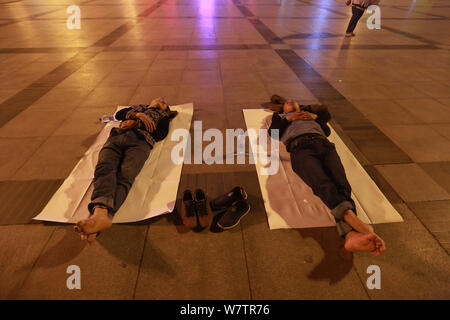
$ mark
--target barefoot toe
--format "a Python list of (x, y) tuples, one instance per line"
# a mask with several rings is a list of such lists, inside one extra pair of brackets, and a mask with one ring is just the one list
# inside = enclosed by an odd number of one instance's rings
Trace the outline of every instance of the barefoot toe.
[(94, 233), (87, 235), (87, 239), (85, 239), (89, 242), (87, 243), (93, 243), (96, 239), (98, 234), (97, 233)]

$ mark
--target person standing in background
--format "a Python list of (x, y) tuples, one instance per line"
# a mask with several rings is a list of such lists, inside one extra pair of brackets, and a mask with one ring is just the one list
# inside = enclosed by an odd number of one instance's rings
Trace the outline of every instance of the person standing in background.
[(380, 0), (347, 0), (346, 3), (347, 6), (352, 6), (352, 16), (349, 22), (346, 32), (345, 36), (348, 37), (353, 37), (356, 35), (353, 32), (358, 22), (363, 15), (366, 9), (371, 5), (376, 5), (378, 4)]

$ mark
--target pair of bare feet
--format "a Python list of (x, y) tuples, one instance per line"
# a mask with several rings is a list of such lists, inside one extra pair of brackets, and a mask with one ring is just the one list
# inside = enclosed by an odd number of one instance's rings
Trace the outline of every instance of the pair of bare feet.
[[(348, 251), (352, 252), (369, 251), (373, 256), (378, 256), (384, 252), (386, 248), (383, 240), (376, 234), (371, 226), (364, 223), (349, 209), (344, 215), (344, 219), (355, 231), (351, 231), (346, 235), (344, 248)], [(86, 219), (80, 221), (74, 226), (75, 230), (79, 232), (82, 240), (85, 240), (91, 243), (96, 240), (96, 238), (100, 232), (111, 227), (112, 221), (108, 215), (108, 211), (106, 208), (96, 207), (92, 216)]]
[(112, 220), (108, 215), (108, 211), (106, 208), (96, 207), (93, 214), (88, 218), (77, 222), (74, 228), (80, 235), (82, 240), (85, 240), (91, 243), (95, 241), (100, 232), (109, 228), (112, 226)]
[(371, 226), (364, 223), (349, 209), (344, 215), (344, 219), (355, 231), (351, 231), (346, 234), (344, 248), (348, 251), (352, 252), (369, 251), (372, 255), (377, 256), (381, 255), (386, 249), (385, 243), (379, 236), (375, 234), (373, 229)]

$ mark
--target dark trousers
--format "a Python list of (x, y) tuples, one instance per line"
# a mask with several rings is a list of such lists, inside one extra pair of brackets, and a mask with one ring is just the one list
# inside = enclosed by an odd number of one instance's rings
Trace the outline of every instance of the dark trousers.
[(365, 10), (366, 9), (360, 8), (358, 8), (354, 6), (352, 6), (352, 16), (349, 23), (347, 28), (346, 33), (352, 33), (356, 27), (358, 22), (363, 15)]
[(325, 137), (320, 137), (316, 135), (310, 136), (302, 137), (292, 150), (290, 155), (292, 168), (306, 184), (310, 186), (315, 195), (319, 197), (332, 212), (338, 224), (338, 231), (341, 235), (345, 235), (349, 231), (353, 229), (342, 220), (346, 210), (351, 209), (355, 211), (355, 206), (354, 202), (351, 198), (351, 187), (346, 177), (346, 173), (333, 143), (329, 142)]
[(89, 206), (91, 214), (96, 205), (106, 207), (111, 215), (115, 214), (124, 202), (135, 179), (141, 170), (150, 153), (151, 147), (148, 143), (133, 130), (129, 130), (115, 135), (110, 135), (100, 152), (94, 175), (94, 188)]

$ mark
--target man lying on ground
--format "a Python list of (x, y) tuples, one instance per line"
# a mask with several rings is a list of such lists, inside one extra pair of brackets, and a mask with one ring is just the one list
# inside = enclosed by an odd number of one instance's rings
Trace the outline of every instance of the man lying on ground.
[(110, 135), (100, 152), (95, 170), (93, 183), (94, 188), (88, 209), (91, 214), (89, 218), (79, 221), (74, 229), (79, 232), (82, 239), (90, 242), (94, 241), (100, 231), (107, 229), (112, 226), (112, 218), (124, 202), (133, 183), (147, 159), (155, 143), (164, 139), (168, 135), (170, 121), (176, 113), (170, 111), (168, 104), (161, 98), (153, 100), (149, 105), (134, 106), (120, 110), (115, 114), (115, 118), (121, 121), (120, 126), (111, 130)]
[[(327, 124), (331, 117), (326, 107), (317, 105), (309, 106), (301, 106), (294, 101), (288, 100), (282, 106), (282, 111), (273, 113), (269, 134), (273, 134), (271, 130), (278, 129), (280, 139), (286, 146), (287, 150), (290, 154), (293, 171), (301, 178), (324, 203), (328, 207), (335, 218), (338, 232), (345, 240), (345, 249), (352, 252), (361, 251), (370, 251), (374, 256), (378, 256), (385, 251), (385, 245), (383, 240), (375, 234), (372, 227), (362, 222), (356, 215), (355, 204), (351, 197), (351, 187), (347, 180), (344, 168), (333, 144), (326, 137), (330, 135), (330, 129)], [(306, 109), (310, 111), (301, 111)]]

